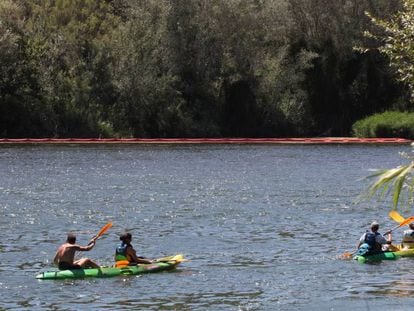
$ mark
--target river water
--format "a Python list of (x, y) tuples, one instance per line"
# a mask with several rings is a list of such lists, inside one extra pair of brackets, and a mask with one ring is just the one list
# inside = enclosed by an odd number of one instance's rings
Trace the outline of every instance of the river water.
[[(363, 178), (371, 174), (371, 169), (389, 168), (405, 162), (399, 155), (400, 151), (410, 151), (410, 146), (341, 146), (239, 145), (106, 145), (88, 146), (8, 145), (0, 147), (0, 310), (257, 310), (411, 310), (414, 302), (414, 260), (406, 259), (365, 265), (336, 259), (338, 255), (354, 249), (359, 237), (374, 218), (383, 224), (382, 231), (396, 225), (388, 217), (389, 203), (357, 199), (370, 182)], [(41, 281), (34, 278), (37, 273), (53, 269), (51, 262), (57, 247), (65, 241), (67, 231), (76, 231), (79, 244), (85, 244), (110, 220), (114, 225), (87, 255), (103, 265), (112, 264), (114, 250), (118, 242), (118, 234), (127, 229), (133, 234), (133, 244), (141, 256), (154, 257), (183, 253), (190, 261), (184, 263), (174, 272), (100, 279)], [(395, 241), (400, 239), (401, 229), (394, 234)]]

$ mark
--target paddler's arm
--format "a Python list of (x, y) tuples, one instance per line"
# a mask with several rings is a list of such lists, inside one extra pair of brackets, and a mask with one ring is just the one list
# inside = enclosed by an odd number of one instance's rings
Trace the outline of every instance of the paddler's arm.
[(386, 244), (391, 244), (392, 242), (392, 231), (390, 230), (384, 233), (384, 237), (387, 236), (389, 237), (386, 238), (387, 242)]
[(95, 245), (95, 244), (97, 237), (93, 237), (95, 238), (92, 238), (89, 242), (87, 246), (79, 246), (78, 244), (77, 249), (79, 251), (90, 251)]
[(137, 264), (138, 263), (149, 264), (153, 263), (153, 260), (149, 260), (144, 258), (138, 258)]
[(360, 238), (357, 244), (356, 250), (355, 252), (359, 250), (360, 246), (364, 243), (366, 234), (364, 233)]
[(57, 265), (59, 264), (59, 260), (62, 255), (62, 250), (63, 246), (60, 246), (57, 250), (53, 260), (53, 262), (56, 266)]
[(391, 231), (386, 233), (388, 233), (387, 241), (387, 244), (392, 244), (392, 235)]
[(127, 257), (129, 257), (133, 260), (130, 261), (140, 264), (149, 264), (154, 263), (152, 262), (154, 261), (143, 258), (141, 258), (136, 255), (136, 251), (131, 247), (128, 247), (126, 251), (127, 253)]
[(360, 247), (363, 243), (359, 241), (357, 244), (356, 250), (352, 253), (352, 254), (356, 253), (359, 249)]

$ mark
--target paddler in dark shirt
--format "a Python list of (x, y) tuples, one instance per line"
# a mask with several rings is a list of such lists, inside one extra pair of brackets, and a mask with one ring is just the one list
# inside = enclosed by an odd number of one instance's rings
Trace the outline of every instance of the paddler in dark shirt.
[(87, 246), (81, 246), (76, 244), (76, 236), (70, 232), (67, 237), (67, 242), (61, 245), (58, 249), (54, 258), (54, 262), (60, 270), (76, 269), (89, 268), (99, 268), (99, 265), (94, 262), (88, 258), (82, 258), (75, 261), (74, 259), (76, 251), (90, 251), (94, 247), (97, 237), (92, 238)]
[(153, 262), (153, 261), (142, 257), (138, 257), (135, 250), (131, 244), (132, 236), (130, 233), (124, 233), (120, 235), (121, 245), (116, 248), (115, 259), (115, 266), (118, 267), (140, 264), (149, 264)]
[(390, 246), (392, 242), (392, 238), (391, 231), (387, 231), (384, 235), (388, 235), (388, 238), (386, 238), (378, 232), (379, 228), (379, 223), (375, 221), (371, 225), (370, 230), (365, 233), (361, 236), (359, 241), (357, 245), (357, 251), (359, 251), (361, 246), (365, 245), (369, 247), (365, 250), (368, 250), (367, 254), (373, 254), (389, 250)]

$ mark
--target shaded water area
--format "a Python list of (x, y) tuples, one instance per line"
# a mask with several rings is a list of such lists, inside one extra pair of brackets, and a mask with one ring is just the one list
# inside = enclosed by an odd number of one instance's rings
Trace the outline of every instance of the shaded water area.
[[(366, 265), (336, 259), (337, 255), (354, 249), (357, 239), (374, 218), (383, 224), (382, 231), (395, 225), (388, 217), (389, 205), (375, 201), (357, 202), (357, 198), (369, 183), (363, 178), (371, 174), (370, 169), (391, 168), (403, 162), (398, 151), (410, 151), (410, 146), (365, 146), (201, 145), (61, 146), (0, 146), (0, 292), (0, 309), (33, 310), (39, 309), (62, 310), (281, 310), (409, 310), (414, 302), (414, 260), (410, 259)], [(183, 252), (190, 261), (181, 265), (175, 272), (110, 278), (58, 281), (39, 281), (34, 278), (38, 272), (53, 269), (51, 261), (58, 245), (64, 241), (68, 230), (76, 231), (79, 244), (85, 244), (109, 220), (115, 224), (87, 255), (104, 265), (112, 264), (114, 250), (118, 242), (118, 234), (128, 228), (133, 235), (133, 244), (141, 256), (156, 257)], [(395, 233), (394, 238), (399, 241), (401, 230)]]

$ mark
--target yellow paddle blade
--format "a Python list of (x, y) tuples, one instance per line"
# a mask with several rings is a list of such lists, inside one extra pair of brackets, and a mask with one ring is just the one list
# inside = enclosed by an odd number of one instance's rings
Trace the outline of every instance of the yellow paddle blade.
[(157, 262), (173, 262), (180, 263), (186, 261), (187, 261), (184, 257), (184, 255), (182, 254), (176, 254), (178, 255), (164, 257), (162, 258), (156, 259)]
[(174, 256), (166, 256), (168, 257), (164, 257), (156, 259), (156, 262), (167, 262), (171, 260)]
[(403, 222), (406, 219), (400, 215), (397, 211), (393, 210), (391, 212), (390, 210), (389, 216), (395, 221), (399, 223)]
[(104, 234), (107, 230), (113, 226), (113, 224), (111, 223), (107, 223), (106, 225), (102, 227), (98, 234), (97, 233), (96, 238), (98, 238)]
[(173, 256), (171, 260), (177, 261), (180, 260), (180, 261), (184, 259), (184, 256), (182, 254), (178, 254), (178, 255)]

